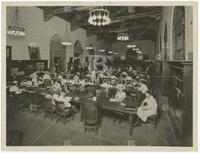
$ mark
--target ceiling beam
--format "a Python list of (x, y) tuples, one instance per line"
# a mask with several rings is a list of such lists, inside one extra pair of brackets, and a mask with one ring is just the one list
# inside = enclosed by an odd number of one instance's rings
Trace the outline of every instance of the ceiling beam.
[[(143, 29), (149, 28), (148, 27), (148, 25), (138, 25), (136, 26), (130, 26), (122, 28), (121, 27), (117, 28), (111, 28), (111, 27), (107, 29), (90, 29), (89, 27), (87, 31), (88, 35), (89, 35), (101, 33), (110, 33), (108, 34), (113, 33), (128, 32), (135, 32), (136, 30), (143, 31)], [(157, 25), (154, 25), (150, 27), (149, 30), (150, 31), (155, 31), (159, 28), (158, 27)]]
[[(138, 13), (126, 15), (127, 16), (123, 16), (111, 18), (111, 21), (110, 25), (115, 23), (120, 22), (123, 20), (133, 19), (137, 19), (141, 18), (150, 17), (155, 18), (161, 16), (161, 12), (159, 11), (150, 11), (148, 12)], [(89, 21), (85, 21), (81, 23), (76, 24), (78, 25), (76, 26), (83, 27), (81, 26), (86, 26), (91, 25), (87, 22)]]

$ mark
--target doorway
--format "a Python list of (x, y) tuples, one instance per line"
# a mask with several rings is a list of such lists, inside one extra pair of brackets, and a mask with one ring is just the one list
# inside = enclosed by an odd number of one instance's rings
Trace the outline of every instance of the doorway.
[(52, 73), (56, 72), (58, 73), (62, 72), (66, 72), (66, 47), (63, 45), (62, 44), (63, 40), (61, 36), (57, 34), (56, 34), (51, 38), (50, 43), (50, 72)]
[(54, 68), (56, 73), (60, 73), (62, 70), (62, 63), (61, 65), (62, 61), (61, 57), (54, 57)]

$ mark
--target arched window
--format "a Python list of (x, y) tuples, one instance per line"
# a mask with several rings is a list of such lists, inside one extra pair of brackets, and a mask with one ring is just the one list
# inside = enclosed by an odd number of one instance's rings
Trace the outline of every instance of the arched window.
[(173, 39), (172, 43), (173, 47), (173, 55), (172, 53), (173, 60), (185, 60), (185, 44), (184, 46), (185, 42), (185, 13), (184, 6), (178, 6), (174, 8), (173, 25)]

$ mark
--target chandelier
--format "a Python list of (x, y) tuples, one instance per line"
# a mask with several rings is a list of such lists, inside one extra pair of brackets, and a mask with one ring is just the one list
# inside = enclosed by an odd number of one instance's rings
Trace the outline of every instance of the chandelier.
[[(119, 34), (118, 32), (117, 39), (117, 40), (121, 41), (125, 41), (129, 40), (129, 34), (125, 32), (120, 32)], [(121, 30), (124, 31), (125, 25), (125, 21), (123, 18), (121, 26)]]
[(125, 41), (129, 40), (129, 36), (128, 33), (119, 33), (117, 36), (117, 40), (121, 41)]
[(19, 14), (18, 8), (16, 7), (15, 13), (10, 24), (9, 24), (7, 32), (8, 34), (13, 36), (17, 36), (21, 37), (26, 35), (25, 29), (22, 24)]
[(105, 9), (101, 8), (98, 9), (90, 10), (89, 14), (90, 14), (88, 21), (91, 25), (98, 26), (104, 26), (110, 24), (111, 20), (109, 15), (110, 15), (109, 11)]

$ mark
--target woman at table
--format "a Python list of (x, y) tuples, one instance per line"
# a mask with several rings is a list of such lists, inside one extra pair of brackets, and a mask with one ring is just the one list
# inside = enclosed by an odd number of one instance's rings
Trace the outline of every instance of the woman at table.
[(149, 91), (146, 91), (145, 94), (146, 98), (143, 101), (140, 107), (138, 108), (137, 115), (143, 122), (146, 122), (148, 117), (152, 115), (156, 115), (157, 113), (157, 102), (154, 97), (153, 97)]
[[(67, 108), (71, 108), (71, 106), (72, 106), (70, 102), (72, 98), (73, 97), (67, 97), (65, 92), (61, 91), (60, 94), (53, 94), (53, 100), (61, 102), (64, 102), (65, 107)], [(55, 106), (55, 101), (54, 104)]]
[(126, 93), (122, 90), (124, 90), (124, 86), (122, 84), (118, 84), (120, 85), (117, 85), (117, 91), (115, 97), (115, 99), (119, 102), (123, 102), (125, 100), (126, 96)]
[(62, 89), (61, 87), (61, 83), (57, 80), (55, 80), (55, 82), (52, 87), (53, 90), (57, 92), (61, 91)]
[(20, 96), (22, 92), (22, 91), (20, 88), (19, 90), (18, 83), (17, 81), (14, 81), (11, 86), (10, 85), (9, 92), (10, 92), (9, 97), (13, 99), (11, 100), (15, 102), (15, 103), (19, 103), (21, 100), (21, 96)]
[(20, 88), (19, 90), (18, 83), (17, 81), (14, 81), (11, 86), (10, 85), (9, 92), (15, 93), (13, 94), (18, 95), (22, 93), (22, 91)]
[(148, 91), (148, 88), (146, 84), (145, 85), (145, 81), (141, 80), (139, 80), (138, 86), (139, 84), (138, 91), (139, 91), (144, 94), (145, 94), (146, 91)]
[[(124, 85), (120, 84), (118, 85), (117, 86), (117, 91), (115, 97), (115, 101), (120, 102), (122, 103), (120, 104), (123, 104), (123, 100), (124, 101), (126, 97), (126, 93), (122, 90), (124, 90)], [(115, 117), (114, 118), (113, 123), (115, 123), (118, 119), (119, 125), (121, 122), (124, 114), (120, 113), (116, 113)]]
[(31, 79), (32, 78), (28, 78), (24, 80), (20, 83), (21, 86), (30, 87), (34, 84), (33, 83)]

